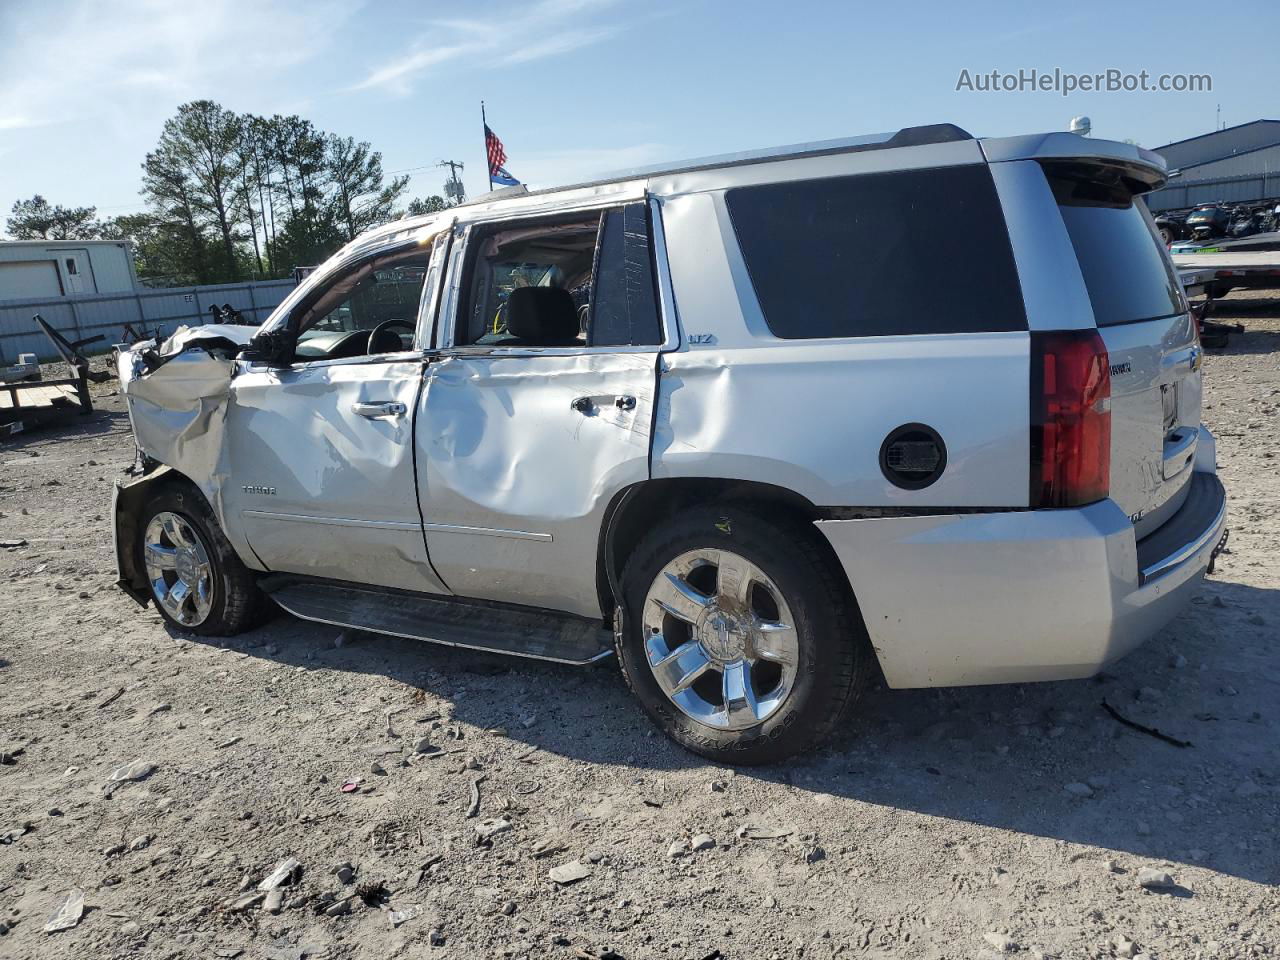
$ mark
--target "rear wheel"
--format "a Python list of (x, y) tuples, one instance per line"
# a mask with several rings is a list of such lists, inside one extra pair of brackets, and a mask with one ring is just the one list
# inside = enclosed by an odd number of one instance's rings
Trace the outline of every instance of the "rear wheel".
[(168, 484), (160, 488), (142, 512), (138, 545), (140, 568), (145, 570), (152, 597), (160, 614), (172, 627), (202, 635), (231, 636), (257, 624), (265, 607), (265, 597), (257, 587), (251, 572), (245, 567), (222, 532), (206, 500), (193, 488), (178, 484)]
[(741, 507), (689, 510), (654, 531), (639, 544), (622, 574), (625, 604), (618, 637), (618, 654), (623, 672), (647, 713), (663, 731), (687, 748), (714, 760), (747, 764), (772, 762), (817, 745), (840, 723), (871, 666), (869, 644), (849, 594), (808, 524), (775, 522)]

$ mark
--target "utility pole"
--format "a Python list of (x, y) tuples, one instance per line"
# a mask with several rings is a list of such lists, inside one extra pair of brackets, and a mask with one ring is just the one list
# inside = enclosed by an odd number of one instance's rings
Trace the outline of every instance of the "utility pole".
[(465, 189), (458, 175), (458, 171), (464, 169), (464, 163), (450, 160), (443, 160), (437, 163), (437, 167), (449, 167), (450, 175), (444, 185), (445, 198), (455, 204), (460, 204), (466, 200)]

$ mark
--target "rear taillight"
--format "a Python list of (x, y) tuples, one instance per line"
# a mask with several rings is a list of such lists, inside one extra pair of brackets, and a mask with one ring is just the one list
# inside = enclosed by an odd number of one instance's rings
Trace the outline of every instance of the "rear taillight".
[(1031, 461), (1030, 506), (1035, 507), (1070, 507), (1090, 503), (1106, 498), (1109, 491), (1111, 429), (1110, 406), (1110, 367), (1105, 345), (1097, 329), (1031, 334)]

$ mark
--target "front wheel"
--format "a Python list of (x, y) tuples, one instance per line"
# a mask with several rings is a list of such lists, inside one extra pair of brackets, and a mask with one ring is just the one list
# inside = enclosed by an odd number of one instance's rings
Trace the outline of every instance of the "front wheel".
[(648, 714), (663, 731), (690, 750), (717, 761), (748, 764), (773, 762), (815, 746), (834, 730), (849, 709), (871, 667), (869, 643), (847, 587), (809, 524), (776, 522), (744, 507), (692, 509), (656, 529), (639, 544), (623, 573), (624, 601), (617, 652), (625, 677)]
[(184, 484), (165, 484), (145, 507), (139, 523), (139, 567), (145, 570), (152, 597), (161, 616), (174, 628), (202, 635), (229, 636), (242, 632), (257, 623), (265, 607), (265, 598), (221, 530), (210, 507), (197, 490)]

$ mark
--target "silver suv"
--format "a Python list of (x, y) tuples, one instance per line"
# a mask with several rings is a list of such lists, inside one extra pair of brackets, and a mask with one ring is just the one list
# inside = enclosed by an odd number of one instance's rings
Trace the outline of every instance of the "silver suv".
[(504, 191), (430, 217), (395, 222), (357, 239), (304, 281), (257, 331), (210, 325), (120, 353), (120, 373), (142, 459), (139, 474), (115, 493), (119, 584), (179, 630), (228, 635), (253, 625), (272, 601), (303, 619), (577, 664), (614, 654), (646, 713), (678, 743), (715, 760), (769, 762), (813, 745), (833, 730), (877, 670), (891, 688), (1084, 678), (1151, 635), (1182, 607), (1225, 539), (1225, 500), (1210, 435), (1201, 425), (1201, 354), (1195, 322), (1140, 196), (1166, 179), (1162, 159), (1136, 147), (1057, 133), (983, 141), (946, 125), (706, 160), (545, 192)]

